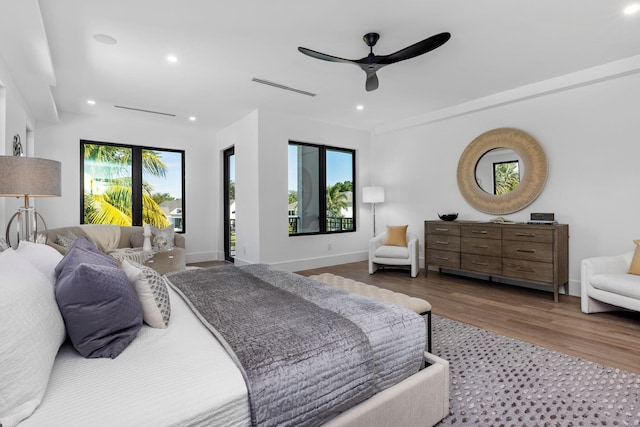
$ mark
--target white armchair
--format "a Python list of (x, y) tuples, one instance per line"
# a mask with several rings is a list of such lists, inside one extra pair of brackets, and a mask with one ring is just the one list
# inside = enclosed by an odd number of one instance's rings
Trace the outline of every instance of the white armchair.
[(419, 271), (419, 250), (418, 237), (411, 233), (406, 233), (407, 246), (388, 246), (384, 244), (387, 238), (387, 233), (385, 232), (370, 240), (369, 245), (369, 274), (374, 274), (377, 269), (382, 265), (401, 266), (407, 265), (411, 266), (411, 277), (416, 277)]
[(581, 267), (581, 308), (584, 313), (591, 313), (616, 310), (624, 308), (640, 312), (640, 276), (628, 273), (634, 252), (630, 252), (621, 255), (613, 256), (595, 257), (582, 260)]

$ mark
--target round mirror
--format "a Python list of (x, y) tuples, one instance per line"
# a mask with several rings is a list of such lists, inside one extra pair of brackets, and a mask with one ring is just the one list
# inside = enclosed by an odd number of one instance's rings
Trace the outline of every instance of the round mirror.
[(540, 193), (546, 181), (548, 167), (545, 153), (537, 141), (530, 135), (520, 130), (509, 128), (500, 128), (483, 133), (472, 141), (464, 151), (459, 161), (457, 174), (458, 186), (465, 200), (473, 207), (483, 212), (493, 214), (506, 214), (518, 211), (529, 205)]

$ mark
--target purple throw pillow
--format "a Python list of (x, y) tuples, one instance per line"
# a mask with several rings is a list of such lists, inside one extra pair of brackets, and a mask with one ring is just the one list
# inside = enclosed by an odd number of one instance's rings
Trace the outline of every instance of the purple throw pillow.
[(104, 357), (115, 358), (129, 345), (137, 335), (142, 326), (142, 310), (135, 290), (131, 285), (126, 275), (113, 259), (102, 253), (84, 238), (78, 238), (69, 252), (59, 264), (59, 272), (55, 287), (56, 299), (65, 323), (66, 329), (73, 345), (82, 356), (91, 358)]

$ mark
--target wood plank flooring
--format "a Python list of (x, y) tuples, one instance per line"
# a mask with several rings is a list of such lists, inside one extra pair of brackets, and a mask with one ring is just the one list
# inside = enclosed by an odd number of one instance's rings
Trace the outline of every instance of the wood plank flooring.
[[(407, 269), (383, 269), (372, 275), (368, 275), (367, 262), (363, 261), (297, 272), (305, 276), (327, 272), (428, 300), (432, 304), (434, 314), (469, 324), (511, 337), (608, 366), (640, 374), (640, 313), (622, 311), (587, 315), (581, 312), (579, 297), (560, 295), (559, 303), (554, 303), (552, 293), (515, 286), (473, 279), (430, 271), (421, 270), (417, 278), (411, 278)], [(209, 262), (190, 265), (208, 266), (221, 265), (225, 262)]]
[(428, 300), (432, 304), (434, 314), (466, 323), (504, 335), (608, 366), (640, 374), (640, 313), (620, 311), (607, 313), (585, 314), (580, 311), (580, 298), (561, 294), (559, 303), (554, 303), (552, 293), (522, 287), (466, 278), (430, 270), (427, 275), (423, 269), (418, 276), (412, 279), (407, 270), (393, 269), (381, 269), (373, 275), (368, 274), (366, 261), (297, 272), (305, 276), (327, 272)]

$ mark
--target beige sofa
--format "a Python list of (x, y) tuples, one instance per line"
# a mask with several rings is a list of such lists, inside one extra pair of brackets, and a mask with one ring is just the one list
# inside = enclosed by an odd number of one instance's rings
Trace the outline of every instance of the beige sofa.
[[(113, 226), (105, 225), (79, 225), (52, 229), (47, 231), (47, 244), (57, 250), (64, 255), (69, 249), (56, 243), (58, 236), (64, 236), (68, 231), (77, 236), (84, 236), (94, 243), (100, 249), (104, 252), (111, 252), (111, 250), (122, 252), (122, 249), (132, 248), (131, 242), (131, 238), (134, 233), (143, 233), (143, 227), (139, 226), (124, 226), (118, 227), (118, 233), (107, 232), (107, 230), (113, 231)], [(185, 237), (181, 234), (174, 234), (174, 247), (170, 250), (166, 251), (154, 252), (153, 257), (147, 265), (153, 268), (161, 274), (186, 269), (185, 256)], [(107, 241), (111, 239), (115, 239), (118, 241)]]

